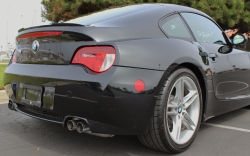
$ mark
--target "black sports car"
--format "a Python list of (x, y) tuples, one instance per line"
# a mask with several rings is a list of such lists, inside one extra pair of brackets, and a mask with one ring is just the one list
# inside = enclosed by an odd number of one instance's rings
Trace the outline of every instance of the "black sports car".
[(80, 133), (87, 133), (104, 137), (111, 137), (115, 135), (136, 135), (145, 146), (158, 150), (173, 153), (179, 153), (188, 148), (195, 138), (201, 123), (212, 117), (246, 106), (250, 104), (250, 78), (250, 53), (236, 47), (247, 42), (247, 38), (243, 35), (239, 34), (233, 36), (229, 39), (225, 33), (211, 17), (195, 9), (176, 5), (162, 4), (147, 4), (118, 7), (92, 14), (62, 23), (34, 27), (20, 30), (16, 38), (16, 49), (4, 75), (4, 82), (6, 91), (9, 98), (9, 108), (32, 117), (61, 124), (71, 130), (76, 130)]

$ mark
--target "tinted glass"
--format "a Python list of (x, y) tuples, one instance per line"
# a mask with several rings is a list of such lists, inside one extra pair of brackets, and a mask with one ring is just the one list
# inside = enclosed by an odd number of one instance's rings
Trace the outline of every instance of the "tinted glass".
[(168, 35), (166, 36), (177, 38), (187, 39), (191, 40), (192, 39), (191, 35), (190, 35), (188, 30), (185, 25), (185, 24), (182, 20), (179, 15), (175, 15), (168, 17), (161, 22), (161, 27), (163, 31)]
[(99, 22), (105, 20), (109, 19), (122, 15), (139, 11), (142, 9), (144, 9), (144, 10), (149, 8), (150, 7), (146, 5), (144, 6), (135, 5), (133, 6), (120, 7), (106, 10), (94, 13), (81, 17), (64, 22), (67, 23), (74, 23), (83, 25), (87, 25)]
[(180, 14), (182, 15), (190, 27), (193, 33), (198, 42), (202, 42), (216, 44), (226, 44), (226, 42), (221, 30), (217, 26), (215, 23), (208, 19), (202, 16), (196, 14), (188, 13), (184, 13)]

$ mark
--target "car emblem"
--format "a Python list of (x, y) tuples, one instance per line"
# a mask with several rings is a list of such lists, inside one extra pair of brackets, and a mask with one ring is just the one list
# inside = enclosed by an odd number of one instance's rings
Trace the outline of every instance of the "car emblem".
[(32, 44), (32, 48), (33, 52), (38, 52), (39, 48), (39, 42), (36, 40), (34, 40)]
[(181, 113), (182, 112), (182, 108), (180, 106), (178, 109), (178, 113)]

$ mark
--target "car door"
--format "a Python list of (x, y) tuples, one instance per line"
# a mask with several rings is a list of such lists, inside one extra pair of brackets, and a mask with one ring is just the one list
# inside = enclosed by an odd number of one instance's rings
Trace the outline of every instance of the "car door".
[(250, 65), (249, 54), (245, 51), (234, 48), (230, 41), (224, 32), (218, 26), (215, 22), (210, 19), (198, 14), (192, 13), (181, 13), (181, 15), (188, 25), (192, 32), (196, 40), (201, 46), (204, 52), (208, 53), (210, 67), (213, 74), (213, 83), (215, 95), (218, 99), (233, 99), (244, 98), (249, 95), (250, 75), (249, 71)]

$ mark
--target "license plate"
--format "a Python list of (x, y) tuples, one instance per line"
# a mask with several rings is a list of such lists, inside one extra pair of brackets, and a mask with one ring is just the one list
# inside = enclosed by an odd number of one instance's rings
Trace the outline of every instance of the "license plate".
[(22, 95), (21, 102), (27, 104), (39, 107), (41, 107), (42, 103), (41, 101), (42, 97), (42, 92), (43, 88), (41, 86), (37, 86), (31, 85), (23, 84), (23, 90)]

